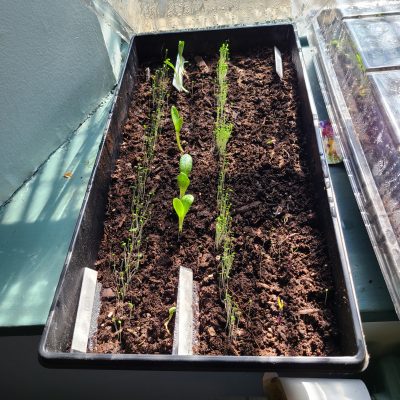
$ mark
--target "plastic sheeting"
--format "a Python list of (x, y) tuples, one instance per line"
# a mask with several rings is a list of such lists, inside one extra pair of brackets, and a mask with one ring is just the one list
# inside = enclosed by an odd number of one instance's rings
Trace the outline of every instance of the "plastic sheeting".
[(153, 32), (187, 29), (194, 29), (227, 25), (252, 24), (270, 21), (287, 19), (291, 17), (291, 0), (254, 0), (250, 2), (241, 0), (107, 0), (132, 28), (136, 33)]

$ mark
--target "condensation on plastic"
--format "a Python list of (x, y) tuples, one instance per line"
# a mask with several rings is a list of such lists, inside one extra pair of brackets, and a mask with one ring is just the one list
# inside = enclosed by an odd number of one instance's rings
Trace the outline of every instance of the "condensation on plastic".
[(338, 5), (331, 5), (320, 10), (312, 20), (313, 28), (310, 38), (316, 50), (316, 65), (329, 113), (345, 154), (345, 164), (365, 223), (373, 245), (397, 313), (400, 317), (400, 131), (399, 127), (400, 107), (400, 1), (354, 2)]
[(121, 16), (132, 28), (137, 33), (143, 33), (190, 29), (194, 29), (232, 25), (251, 24), (281, 20), (288, 20), (291, 16), (291, 0), (254, 0), (250, 2), (241, 0), (107, 0)]

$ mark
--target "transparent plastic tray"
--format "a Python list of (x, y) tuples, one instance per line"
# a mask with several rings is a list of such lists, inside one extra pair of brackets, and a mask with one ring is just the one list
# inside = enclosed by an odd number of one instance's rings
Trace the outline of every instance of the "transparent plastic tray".
[(353, 189), (398, 316), (400, 316), (400, 3), (387, 5), (382, 8), (369, 6), (364, 7), (358, 6), (324, 9), (314, 18), (311, 39), (316, 51), (315, 64), (330, 116), (340, 145), (345, 156), (345, 163)]

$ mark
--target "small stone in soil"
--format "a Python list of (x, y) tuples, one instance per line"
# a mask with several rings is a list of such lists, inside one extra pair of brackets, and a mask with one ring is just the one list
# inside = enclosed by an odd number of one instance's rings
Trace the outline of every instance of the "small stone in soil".
[(320, 312), (320, 310), (316, 309), (302, 309), (304, 310), (299, 310), (298, 312), (300, 315), (304, 315), (316, 313)]
[(209, 335), (213, 337), (214, 336), (216, 335), (215, 329), (213, 327), (209, 327), (207, 331), (208, 331)]
[(101, 295), (102, 299), (112, 299), (116, 297), (116, 296), (114, 292), (111, 288), (106, 288), (102, 290)]

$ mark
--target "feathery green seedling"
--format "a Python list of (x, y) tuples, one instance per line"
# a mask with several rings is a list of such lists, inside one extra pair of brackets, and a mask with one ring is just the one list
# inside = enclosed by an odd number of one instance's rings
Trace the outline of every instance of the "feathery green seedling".
[(237, 305), (230, 294), (229, 294), (227, 290), (225, 292), (224, 303), (227, 315), (227, 320), (226, 327), (228, 331), (228, 337), (231, 341), (234, 338), (235, 332), (239, 324), (239, 321), (241, 313)]
[(151, 201), (153, 193), (148, 191), (147, 186), (148, 177), (151, 165), (153, 161), (156, 142), (159, 134), (162, 128), (165, 104), (167, 100), (168, 86), (168, 66), (164, 63), (162, 67), (156, 70), (152, 78), (150, 124), (145, 127), (145, 134), (143, 138), (143, 157), (136, 169), (136, 181), (132, 191), (131, 214), (131, 222), (127, 239), (122, 243), (123, 247), (122, 258), (118, 269), (114, 268), (116, 279), (116, 283), (118, 296), (118, 300), (123, 303), (127, 292), (128, 287), (134, 275), (138, 270), (143, 259), (143, 234), (144, 228), (150, 216), (151, 209)]
[(193, 195), (187, 194), (188, 195), (184, 195), (181, 199), (177, 198), (173, 198), (173, 207), (178, 217), (179, 221), (179, 234), (181, 234), (183, 229), (183, 223), (186, 216), (190, 208), (194, 201), (194, 199)]
[(182, 153), (184, 152), (180, 141), (180, 133), (183, 123), (183, 119), (179, 114), (178, 110), (175, 106), (171, 106), (171, 117), (174, 125), (176, 137), (176, 140), (179, 151)]
[(169, 330), (168, 326), (173, 317), (176, 312), (176, 307), (174, 306), (170, 308), (169, 307), (168, 313), (169, 313), (168, 317), (164, 322), (164, 326), (169, 335), (171, 335), (170, 331)]
[(217, 249), (220, 249), (221, 245), (227, 240), (231, 233), (231, 226), (232, 218), (230, 214), (230, 209), (229, 196), (227, 192), (223, 191), (218, 202), (219, 214), (216, 221), (216, 225), (215, 244)]
[(225, 236), (225, 232), (227, 231), (226, 224), (227, 226), (227, 214), (225, 213), (226, 214), (221, 214), (217, 217), (216, 222), (215, 243), (216, 248), (219, 249), (223, 240)]
[(220, 164), (220, 169), (218, 178), (217, 193), (217, 207), (221, 214), (223, 210), (224, 206), (223, 202), (229, 203), (229, 198), (228, 200), (229, 195), (227, 187), (226, 189), (225, 181), (227, 165), (227, 161), (225, 157), (224, 157)]
[(225, 123), (225, 120), (215, 127), (215, 136), (216, 144), (218, 151), (220, 155), (224, 156), (226, 152), (226, 147), (232, 132), (233, 126), (231, 123)]
[(221, 271), (220, 272), (220, 276), (221, 284), (222, 288), (228, 288), (228, 282), (230, 278), (230, 274), (232, 269), (235, 255), (234, 250), (232, 237), (230, 236), (230, 232), (227, 232), (227, 235), (223, 243), (223, 252), (221, 258), (220, 267)]
[(220, 54), (217, 66), (217, 89), (216, 93), (217, 101), (217, 114), (214, 132), (215, 136), (215, 142), (220, 158), (220, 170), (218, 179), (217, 198), (217, 206), (219, 213), (216, 222), (215, 242), (216, 248), (223, 254), (220, 254), (219, 273), (219, 282), (221, 297), (225, 306), (228, 336), (231, 340), (239, 320), (240, 313), (237, 305), (233, 302), (231, 294), (229, 294), (229, 281), (235, 255), (233, 237), (231, 229), (232, 218), (230, 212), (230, 208), (229, 191), (225, 184), (225, 179), (227, 168), (226, 148), (234, 126), (226, 121), (225, 112), (228, 91), (227, 76), (228, 70), (229, 48), (228, 43), (223, 43), (220, 48)]
[(225, 106), (227, 98), (228, 87), (227, 80), (228, 65), (229, 53), (229, 47), (227, 43), (223, 43), (220, 48), (219, 52), (220, 54), (217, 66), (217, 82), (218, 86), (217, 91), (217, 115), (216, 126), (225, 121)]
[(150, 125), (146, 131), (145, 138), (145, 154), (143, 162), (144, 166), (149, 166), (153, 159), (155, 146), (160, 130), (161, 132), (164, 110), (168, 94), (168, 68), (165, 63), (161, 68), (157, 69), (152, 79), (152, 111), (150, 117)]

